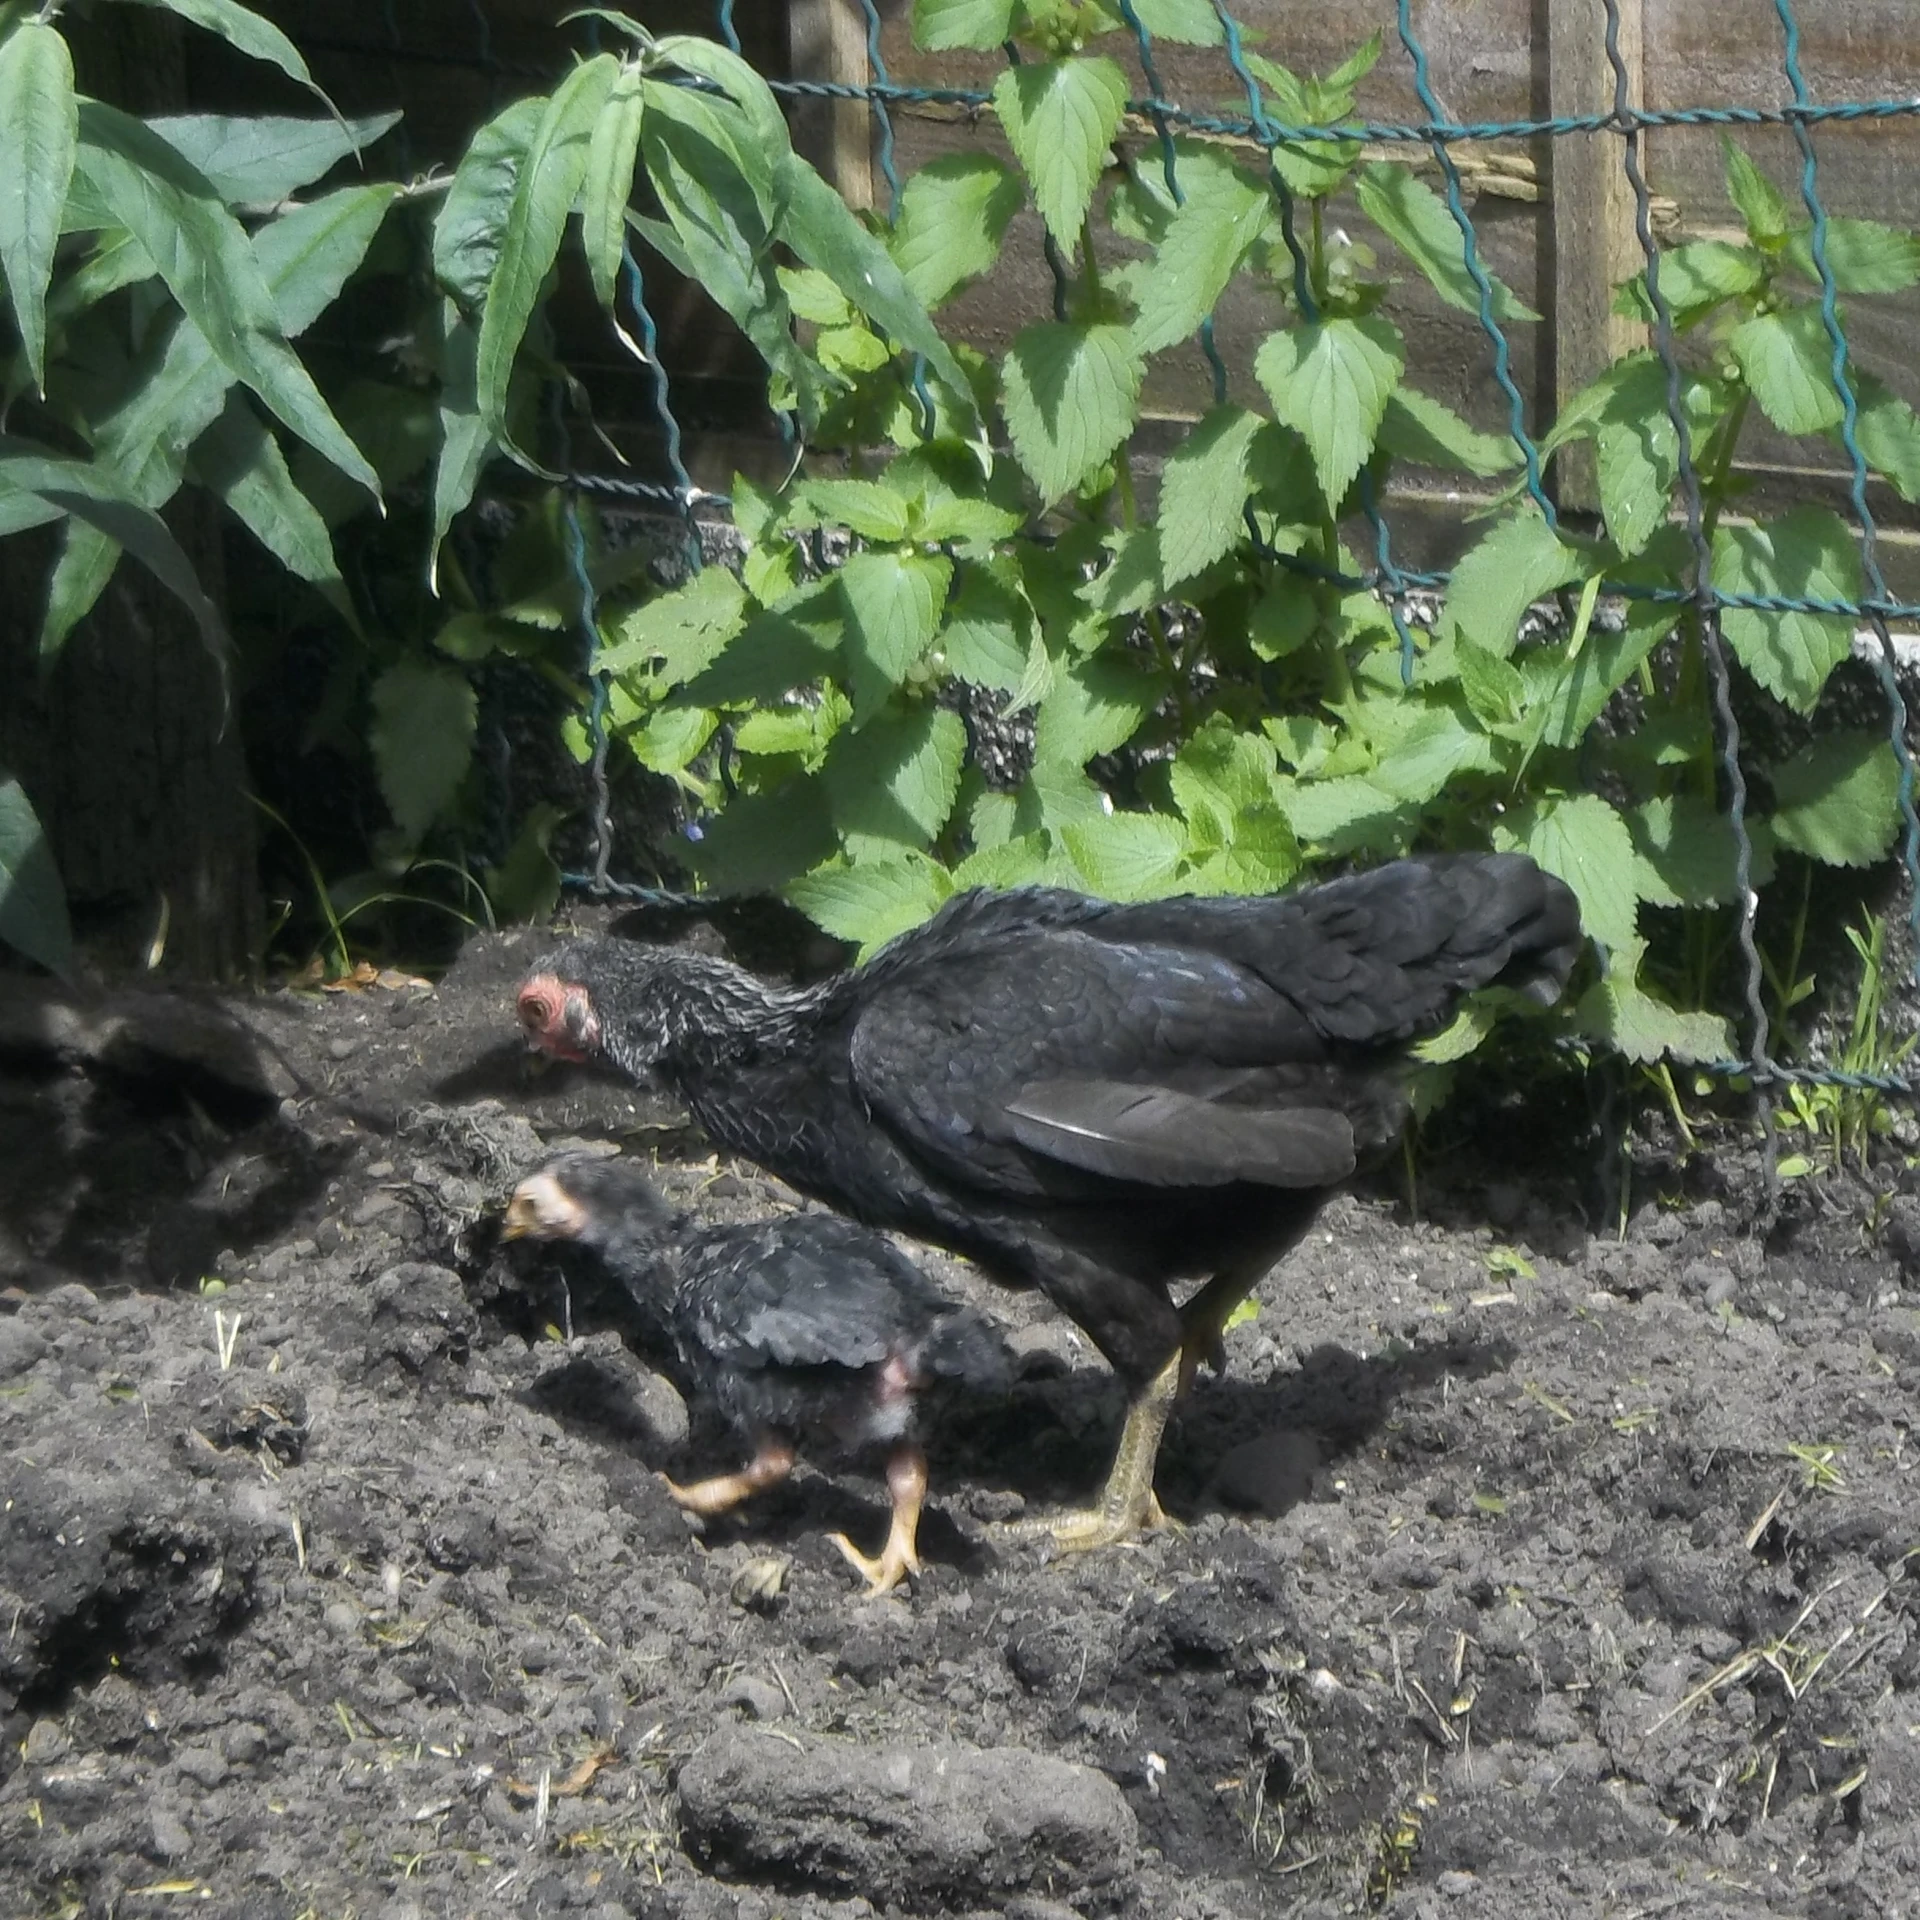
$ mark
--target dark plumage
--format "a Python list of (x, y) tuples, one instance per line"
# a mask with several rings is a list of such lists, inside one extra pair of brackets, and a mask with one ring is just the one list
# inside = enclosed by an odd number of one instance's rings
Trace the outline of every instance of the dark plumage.
[[(519, 992), (519, 1015), (531, 1044), (666, 1081), (713, 1140), (862, 1221), (907, 1231), (975, 1258), (1000, 1282), (1039, 1287), (1086, 1331), (1127, 1382), (1135, 1405), (1100, 1512), (1055, 1526), (1063, 1541), (1091, 1545), (1160, 1521), (1150, 1475), (1166, 1413), (1233, 1306), (1307, 1226), (1327, 1192), (1399, 1132), (1404, 1043), (1442, 1024), (1465, 992), (1498, 983), (1550, 1003), (1562, 990), (1582, 940), (1574, 895), (1522, 855), (1413, 858), (1281, 898), (1188, 898), (1121, 906), (1051, 889), (964, 893), (860, 967), (808, 989), (778, 989), (719, 959), (610, 939), (575, 941), (536, 963)], [(1177, 1311), (1168, 1284), (1184, 1276), (1208, 1282)]]
[(797, 1450), (847, 1456), (884, 1449), (895, 1515), (888, 1543), (878, 1561), (861, 1556), (841, 1535), (835, 1541), (880, 1593), (918, 1566), (914, 1541), (926, 1482), (918, 1438), (923, 1394), (962, 1383), (984, 1392), (1006, 1386), (1009, 1363), (999, 1336), (981, 1317), (951, 1301), (883, 1236), (829, 1215), (804, 1215), (686, 1231), (642, 1173), (628, 1162), (574, 1154), (557, 1159), (518, 1186), (507, 1209), (507, 1236), (572, 1240), (589, 1247), (626, 1288), (649, 1327), (678, 1353), (686, 1385), (712, 1402), (756, 1451), (747, 1469), (669, 1491), (692, 1511), (719, 1513), (790, 1473)]

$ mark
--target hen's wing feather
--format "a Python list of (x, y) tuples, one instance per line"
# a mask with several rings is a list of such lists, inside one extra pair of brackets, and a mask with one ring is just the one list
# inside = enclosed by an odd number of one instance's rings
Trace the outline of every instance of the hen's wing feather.
[(1032, 1083), (1007, 1105), (1013, 1137), (1026, 1147), (1094, 1173), (1155, 1186), (1208, 1187), (1244, 1181), (1284, 1188), (1309, 1188), (1333, 1185), (1353, 1172), (1356, 1162), (1353, 1126), (1345, 1112), (1314, 1108), (1278, 1109), (1220, 1105), (1175, 1089), (1096, 1080), (1057, 1080)]

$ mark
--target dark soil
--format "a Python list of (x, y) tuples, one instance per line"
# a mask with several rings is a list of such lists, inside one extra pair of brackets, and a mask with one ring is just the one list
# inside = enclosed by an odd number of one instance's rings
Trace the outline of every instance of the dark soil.
[(384, 1915), (571, 1913), (719, 1920), (904, 1912), (1151, 1916), (1783, 1914), (1909, 1920), (1920, 1911), (1920, 1454), (1910, 1431), (1920, 1387), (1920, 1208), (1896, 1159), (1881, 1188), (1797, 1183), (1786, 1224), (1760, 1235), (1758, 1162), (1733, 1133), (1686, 1168), (1641, 1169), (1625, 1237), (1582, 1216), (1594, 1154), (1571, 1119), (1544, 1122), (1535, 1171), (1426, 1165), (1421, 1221), (1387, 1192), (1333, 1203), (1171, 1430), (1160, 1488), (1188, 1532), (1059, 1562), (992, 1523), (1088, 1492), (1104, 1467), (1121, 1406), (1112, 1381), (1067, 1324), (939, 1258), (936, 1273), (1013, 1327), (1022, 1378), (936, 1444), (924, 1580), (872, 1603), (824, 1535), (884, 1533), (878, 1482), (811, 1473), (704, 1535), (667, 1501), (655, 1473), (718, 1470), (736, 1456), (625, 1341), (617, 1301), (547, 1253), (498, 1244), (497, 1207), (516, 1178), (565, 1141), (652, 1155), (671, 1194), (717, 1220), (796, 1204), (753, 1169), (714, 1161), (677, 1111), (641, 1091), (529, 1060), (511, 1029), (510, 990), (539, 936), (480, 941), (441, 985), (205, 1002), (130, 993), (78, 1010), (7, 984), (0, 1043), (0, 1914)]

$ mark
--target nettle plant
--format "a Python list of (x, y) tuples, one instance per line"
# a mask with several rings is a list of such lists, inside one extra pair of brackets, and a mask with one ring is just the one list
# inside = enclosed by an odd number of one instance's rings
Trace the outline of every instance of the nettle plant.
[[(892, 218), (859, 222), (794, 152), (765, 83), (724, 50), (596, 11), (631, 47), (586, 61), (547, 102), (522, 102), (475, 140), (441, 220), (492, 195), (497, 219), (469, 223), (477, 402), (442, 456), (440, 499), (456, 508), (504, 421), (514, 353), (576, 205), (593, 285), (617, 325), (624, 248), (640, 240), (705, 287), (758, 347), (812, 464), (778, 488), (735, 484), (743, 559), (601, 618), (614, 732), (645, 766), (678, 780), (700, 812), (687, 858), (718, 889), (777, 888), (832, 932), (871, 947), (969, 885), (1053, 881), (1119, 897), (1270, 890), (1325, 862), (1486, 843), (1524, 848), (1573, 884), (1610, 964), (1575, 1013), (1583, 1029), (1641, 1059), (1728, 1054), (1726, 1023), (1703, 1007), (1710, 968), (1650, 963), (1642, 907), (1715, 909), (1732, 896), (1733, 845), (1719, 806), (1699, 637), (1671, 599), (1600, 604), (1600, 583), (1683, 585), (1690, 552), (1668, 517), (1676, 475), (1663, 372), (1649, 354), (1622, 361), (1569, 411), (1549, 445), (1596, 440), (1608, 537), (1558, 531), (1517, 494), (1458, 566), (1434, 628), (1404, 636), (1379, 596), (1340, 583), (1367, 571), (1355, 530), (1401, 461), (1491, 480), (1520, 466), (1520, 452), (1406, 383), (1406, 343), (1384, 310), (1389, 270), (1328, 213), (1344, 195), (1445, 302), (1479, 311), (1462, 231), (1431, 187), (1346, 140), (1284, 141), (1255, 161), (1220, 141), (1126, 137), (1128, 23), (1103, 0), (917, 0), (914, 28), (928, 49), (1019, 47), (991, 101), (1014, 162), (977, 152), (939, 158), (908, 179)], [(1841, 598), (1860, 584), (1844, 525), (1821, 509), (1755, 527), (1720, 524), (1749, 401), (1791, 432), (1826, 431), (1838, 417), (1799, 233), (1775, 193), (1735, 156), (1735, 190), (1754, 230), (1748, 248), (1701, 244), (1665, 255), (1662, 278), (1683, 325), (1717, 350), (1686, 382), (1721, 585)], [(1894, 825), (1886, 744), (1836, 734), (1769, 773), (1774, 810), (1754, 828), (1763, 853), (1853, 863), (1878, 857)], [(1252, 360), (1258, 392), (1219, 400), (1165, 459), (1153, 512), (1143, 513), (1129, 454), (1150, 364), (1193, 342), (1234, 279), (1255, 287), (1271, 323)], [(995, 265), (1014, 215), (1033, 206), (1059, 263), (1057, 314), (1022, 329), (998, 363), (945, 338), (931, 315)], [(1727, 638), (1761, 687), (1805, 713), (1850, 640), (1835, 616), (1729, 613)], [(1247, 54), (1269, 116), (1295, 127), (1343, 123), (1380, 50), (1377, 38), (1322, 80)], [(1870, 223), (1833, 222), (1829, 252), (1848, 292), (1911, 285), (1914, 242)], [(1906, 486), (1920, 450), (1911, 413), (1868, 386), (1869, 458)], [(1135, 0), (1156, 38), (1218, 45), (1220, 20), (1207, 0)], [(1631, 681), (1647, 703), (1640, 725), (1602, 733), (1595, 722)], [(1559, 593), (1569, 617), (1521, 640), (1530, 607)], [(975, 736), (1024, 721), (1011, 766)], [(1493, 312), (1505, 322), (1538, 318), (1496, 280)], [(630, 211), (637, 165), (656, 213)]]

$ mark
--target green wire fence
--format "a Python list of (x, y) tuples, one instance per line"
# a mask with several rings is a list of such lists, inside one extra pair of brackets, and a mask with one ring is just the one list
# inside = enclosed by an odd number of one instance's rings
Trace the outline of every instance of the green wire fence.
[[(1533, 434), (1453, 149), (1468, 142), (1616, 135), (1633, 202), (1655, 350), (1666, 375), (1666, 412), (1678, 442), (1678, 494), (1691, 554), (1691, 581), (1682, 588), (1607, 581), (1605, 592), (1691, 606), (1700, 624), (1736, 854), (1737, 935), (1745, 973), (1746, 1041), (1743, 1055), (1703, 1070), (1760, 1084), (1801, 1083), (1915, 1096), (1920, 1086), (1904, 1075), (1789, 1066), (1774, 1059), (1755, 924), (1754, 843), (1746, 821), (1747, 791), (1720, 617), (1729, 608), (1844, 616), (1871, 631), (1898, 774), (1912, 949), (1920, 968), (1920, 814), (1891, 621), (1920, 621), (1920, 605), (1896, 600), (1886, 582), (1859, 434), (1860, 402), (1852, 354), (1839, 311), (1815, 132), (1822, 125), (1920, 117), (1920, 97), (1815, 102), (1802, 67), (1801, 25), (1792, 0), (1775, 0), (1785, 96), (1777, 106), (1636, 107), (1617, 0), (1604, 0), (1604, 57), (1614, 85), (1610, 111), (1542, 119), (1460, 122), (1445, 113), (1409, 0), (1394, 0), (1394, 22), (1424, 120), (1299, 126), (1274, 119), (1245, 57), (1241, 24), (1215, 0), (1224, 63), (1248, 101), (1245, 117), (1194, 110), (1166, 96), (1154, 39), (1133, 0), (1113, 0), (1130, 31), (1147, 92), (1127, 108), (1153, 129), (1169, 197), (1182, 202), (1175, 137), (1180, 131), (1250, 140), (1271, 153), (1283, 143), (1339, 139), (1426, 147), (1432, 156), (1478, 300), (1477, 321), (1524, 473), (1524, 491), (1551, 528), (1559, 515), (1545, 484), (1541, 437)], [(1717, 587), (1683, 388), (1673, 306), (1663, 291), (1644, 148), (1651, 129), (1785, 127), (1795, 143), (1834, 388), (1840, 400), (1847, 488), (1867, 593), (1858, 601), (1736, 593)], [(696, 510), (725, 511), (727, 496), (696, 487), (687, 468), (673, 393), (658, 356), (640, 260), (628, 249), (622, 283), (649, 358), (652, 404), (664, 442), (665, 481), (568, 470), (567, 514), (591, 707), (594, 857), (590, 871), (566, 875), (569, 884), (597, 895), (676, 905), (700, 898), (613, 880), (607, 772), (609, 681), (599, 669), (594, 597), (574, 500), (588, 494), (669, 511), (683, 522), (691, 564), (701, 562)], [(874, 160), (892, 212), (901, 195), (892, 115), (896, 108), (933, 105), (980, 111), (991, 101), (986, 89), (897, 85), (885, 66), (879, 0), (862, 0), (870, 78), (860, 85), (813, 79), (769, 79), (773, 91), (794, 99), (859, 100), (872, 116)], [(1268, 550), (1275, 563), (1382, 596), (1401, 640), (1402, 675), (1411, 680), (1416, 657), (1408, 602), (1446, 587), (1448, 575), (1397, 565), (1388, 513), (1364, 477), (1361, 502), (1371, 537), (1371, 567), (1352, 577)], [(550, 81), (551, 73), (496, 59), (482, 0), (468, 0), (476, 31), (471, 55), (407, 48), (392, 0), (385, 0), (391, 58), (463, 64), (485, 72), (490, 96), (507, 77)], [(1277, 170), (1272, 178), (1301, 314), (1316, 317), (1306, 258), (1294, 228), (1292, 200)], [(1225, 394), (1228, 374), (1208, 318), (1197, 335), (1218, 398)], [(713, 36), (741, 52), (733, 0), (714, 0)], [(1046, 244), (1057, 304), (1065, 298), (1066, 266), (1050, 239)]]

